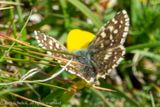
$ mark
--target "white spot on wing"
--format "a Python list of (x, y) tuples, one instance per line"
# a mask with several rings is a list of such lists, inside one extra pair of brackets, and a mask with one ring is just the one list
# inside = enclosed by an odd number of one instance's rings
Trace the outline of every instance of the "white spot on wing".
[(53, 47), (51, 46), (49, 46), (49, 49), (53, 49)]
[(128, 22), (129, 22), (129, 18), (126, 18), (125, 21)]
[(57, 44), (55, 44), (57, 49), (59, 49), (59, 47), (60, 49), (59, 44), (55, 43)]
[(129, 26), (129, 22), (128, 21), (124, 24), (127, 26)]
[(118, 30), (116, 29), (112, 32), (115, 34), (119, 33), (118, 32)]
[(127, 20), (128, 16), (126, 13), (124, 16)]
[(121, 19), (120, 23), (123, 24), (123, 21)]
[(129, 28), (127, 26), (126, 28), (125, 26), (124, 31), (128, 32)]
[(128, 33), (129, 32), (124, 32), (123, 35), (123, 37), (126, 37)]
[(125, 37), (126, 37), (128, 32), (124, 32), (122, 36)]
[(119, 48), (121, 48), (122, 52), (122, 57), (125, 53), (125, 49), (123, 45), (120, 45)]
[(122, 38), (120, 42), (120, 43), (122, 46), (125, 41), (125, 38)]
[(118, 66), (116, 65), (118, 64), (114, 64), (112, 67), (112, 69)]
[(110, 56), (110, 54), (106, 54), (104, 58), (104, 60), (107, 60)]
[(47, 39), (46, 35), (44, 35), (44, 39), (46, 42)]
[(113, 37), (111, 33), (109, 37), (110, 37), (110, 40), (113, 40)]
[(51, 46), (52, 44), (52, 40), (50, 38), (49, 43)]
[(116, 18), (113, 18), (112, 20), (112, 22), (115, 24), (117, 24), (118, 21), (114, 19)]
[(111, 33), (113, 31), (114, 27), (112, 26), (108, 26), (108, 28), (110, 31)]
[(101, 48), (104, 48), (104, 44), (102, 42), (100, 45)]
[(105, 38), (106, 37), (106, 33), (104, 32), (102, 32), (101, 35), (102, 38)]
[(44, 43), (45, 42), (42, 38), (41, 42)]
[(124, 14), (127, 14), (126, 10), (122, 10), (123, 15)]
[(110, 73), (112, 70), (113, 69), (108, 69), (108, 73)]
[(125, 55), (125, 51), (122, 51), (122, 56)]

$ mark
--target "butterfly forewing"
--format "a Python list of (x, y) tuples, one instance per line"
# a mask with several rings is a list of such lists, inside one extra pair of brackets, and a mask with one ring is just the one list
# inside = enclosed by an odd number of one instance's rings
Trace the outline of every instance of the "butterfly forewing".
[(89, 45), (89, 49), (93, 49), (97, 48), (98, 49), (111, 48), (119, 45), (123, 45), (125, 41), (126, 37), (128, 33), (129, 27), (129, 18), (126, 11), (125, 10), (121, 10), (123, 11), (118, 12), (115, 17), (108, 22), (108, 23), (103, 26), (97, 34), (95, 39), (92, 41), (90, 47)]
[[(49, 36), (45, 34), (40, 32), (41, 31), (35, 31), (34, 34), (37, 41), (40, 47), (44, 48), (45, 49), (58, 51), (63, 52), (68, 52), (68, 50), (60, 43), (55, 39), (54, 38)], [(80, 72), (78, 72), (81, 66), (78, 66), (74, 64), (70, 64), (66, 69), (67, 70), (71, 73), (83, 78), (84, 79), (82, 76), (84, 75)], [(47, 51), (47, 54), (61, 58), (68, 59), (66, 60), (74, 59), (72, 60), (76, 61), (76, 58), (73, 56), (60, 53), (53, 52)], [(62, 60), (56, 60), (61, 64), (62, 68), (65, 64)]]
[(103, 77), (108, 73), (114, 69), (118, 64), (123, 56), (125, 52), (124, 46), (123, 45), (125, 41), (126, 37), (128, 33), (129, 27), (129, 19), (126, 11), (124, 10), (122, 11), (117, 13), (113, 19), (111, 20), (105, 25), (101, 28), (96, 37), (91, 43), (88, 49), (89, 52), (91, 56), (91, 58), (93, 62), (96, 69), (96, 72), (98, 76)]
[[(67, 50), (64, 46), (55, 39), (49, 36), (45, 35), (45, 34), (38, 31), (36, 31), (34, 32), (35, 36), (35, 37), (40, 47), (45, 48), (43, 49), (53, 50), (57, 51), (66, 52)], [(64, 54), (60, 54), (54, 53), (52, 51), (52, 53), (48, 51), (47, 53), (51, 55), (63, 57), (66, 57), (64, 56), (62, 55)]]

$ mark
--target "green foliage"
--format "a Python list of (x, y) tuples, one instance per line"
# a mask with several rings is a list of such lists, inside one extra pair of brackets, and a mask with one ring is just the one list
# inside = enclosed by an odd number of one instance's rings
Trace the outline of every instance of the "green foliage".
[[(102, 3), (103, 0), (27, 0), (15, 0), (14, 2), (8, 1), (0, 2), (2, 5), (0, 13), (0, 88), (0, 104), (2, 104), (6, 107), (6, 102), (10, 103), (13, 107), (13, 102), (16, 106), (23, 107), (31, 106), (35, 107), (44, 106), (49, 107), (54, 106), (71, 107), (69, 106), (78, 107), (118, 107), (156, 107), (160, 106), (160, 63), (160, 19), (160, 2), (157, 0), (118, 0), (117, 5), (106, 5), (110, 3), (104, 2)], [(39, 48), (35, 40), (32, 36), (34, 30), (40, 30), (58, 39), (61, 43), (65, 43), (66, 36), (69, 31), (74, 28), (84, 29), (96, 33), (103, 23), (105, 23), (117, 12), (122, 9), (126, 9), (130, 18), (130, 29), (126, 44), (126, 55), (117, 70), (117, 75), (113, 77), (109, 75), (106, 80), (100, 78), (101, 87), (108, 88), (116, 91), (107, 91), (97, 90), (94, 88), (85, 84), (84, 81), (71, 74), (70, 74), (65, 71), (59, 76), (47, 81), (34, 81), (37, 80), (42, 80), (47, 78), (61, 70), (58, 63), (44, 53), (48, 50)], [(41, 69), (39, 72), (33, 72), (35, 68)], [(60, 52), (52, 51), (61, 54), (69, 54)], [(23, 81), (21, 80), (27, 77), (27, 80)], [(29, 78), (25, 75), (28, 73)]]

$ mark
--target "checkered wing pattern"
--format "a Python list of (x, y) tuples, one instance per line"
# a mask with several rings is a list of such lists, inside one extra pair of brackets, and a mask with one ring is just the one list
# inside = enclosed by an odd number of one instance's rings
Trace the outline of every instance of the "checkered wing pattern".
[[(54, 38), (49, 36), (45, 34), (40, 32), (41, 31), (35, 31), (34, 34), (37, 41), (40, 47), (44, 48), (45, 49), (58, 51), (63, 52), (68, 52), (68, 50), (60, 43), (55, 39)], [(73, 74), (77, 75), (78, 76), (86, 81), (87, 81), (84, 76), (86, 75), (82, 72), (80, 72), (80, 68), (83, 67), (84, 67), (84, 65), (82, 66), (78, 64), (71, 64), (65, 69), (68, 71)], [(73, 59), (73, 61), (78, 61), (76, 57), (69, 55), (57, 53), (52, 52), (48, 51), (47, 50), (47, 54), (50, 55), (61, 58), (69, 59), (67, 60)], [(58, 60), (56, 61), (60, 63), (62, 67), (66, 64), (60, 60)]]
[(88, 50), (90, 54), (92, 62), (96, 70), (96, 73), (98, 77), (103, 77), (115, 68), (119, 63), (121, 59), (125, 53), (125, 50), (123, 45), (125, 41), (126, 37), (128, 33), (129, 27), (129, 18), (126, 11), (125, 10), (121, 10), (123, 11), (118, 12), (112, 20), (111, 20), (105, 25), (101, 28), (96, 37), (91, 43), (88, 48)]
[[(97, 34), (96, 38), (90, 43), (89, 47), (85, 51), (83, 50), (79, 51), (78, 55), (83, 57), (74, 57), (62, 54), (60, 54), (48, 52), (48, 54), (53, 55), (57, 57), (61, 57), (64, 58), (69, 59), (73, 58), (74, 61), (78, 61), (82, 64), (71, 64), (66, 68), (69, 72), (78, 76), (85, 80), (87, 82), (95, 82), (96, 78), (101, 77), (103, 77), (115, 68), (119, 63), (121, 59), (125, 53), (125, 49), (123, 45), (127, 36), (129, 28), (129, 18), (126, 11), (122, 10), (123, 11), (118, 12), (113, 19), (109, 21), (106, 25), (103, 26)], [(38, 31), (35, 31), (35, 37), (37, 40), (40, 46), (41, 47), (45, 49), (60, 51), (67, 52), (67, 49), (55, 39), (46, 35), (45, 34)], [(62, 63), (59, 61), (58, 61), (58, 62)]]
[[(42, 47), (44, 49), (52, 50), (62, 52), (67, 52), (67, 49), (60, 43), (55, 39), (54, 38), (49, 36), (45, 34), (40, 32), (41, 31), (34, 31), (34, 34), (37, 41), (40, 47)], [(72, 56), (67, 55), (54, 52), (47, 51), (48, 56), (49, 55), (52, 55), (56, 57), (66, 58), (67, 59), (71, 57)]]

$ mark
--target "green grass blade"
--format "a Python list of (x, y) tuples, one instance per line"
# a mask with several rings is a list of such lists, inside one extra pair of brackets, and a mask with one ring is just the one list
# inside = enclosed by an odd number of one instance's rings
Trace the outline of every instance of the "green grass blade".
[(151, 48), (160, 47), (160, 42), (156, 42), (154, 43), (145, 43), (136, 45), (130, 46), (126, 48), (126, 52), (131, 52), (133, 50), (142, 49), (147, 48)]
[(67, 0), (76, 7), (89, 18), (91, 19), (94, 24), (95, 24), (97, 28), (100, 28), (102, 26), (102, 22), (98, 19), (100, 18), (96, 18), (98, 17), (94, 15), (89, 8), (79, 1), (77, 0)]
[(150, 96), (152, 105), (152, 107), (156, 107), (155, 104), (154, 98), (152, 92), (150, 92)]
[(160, 55), (158, 55), (154, 53), (140, 50), (135, 50), (130, 53), (136, 53), (141, 55), (146, 56), (150, 58), (154, 59), (158, 61), (160, 61)]

